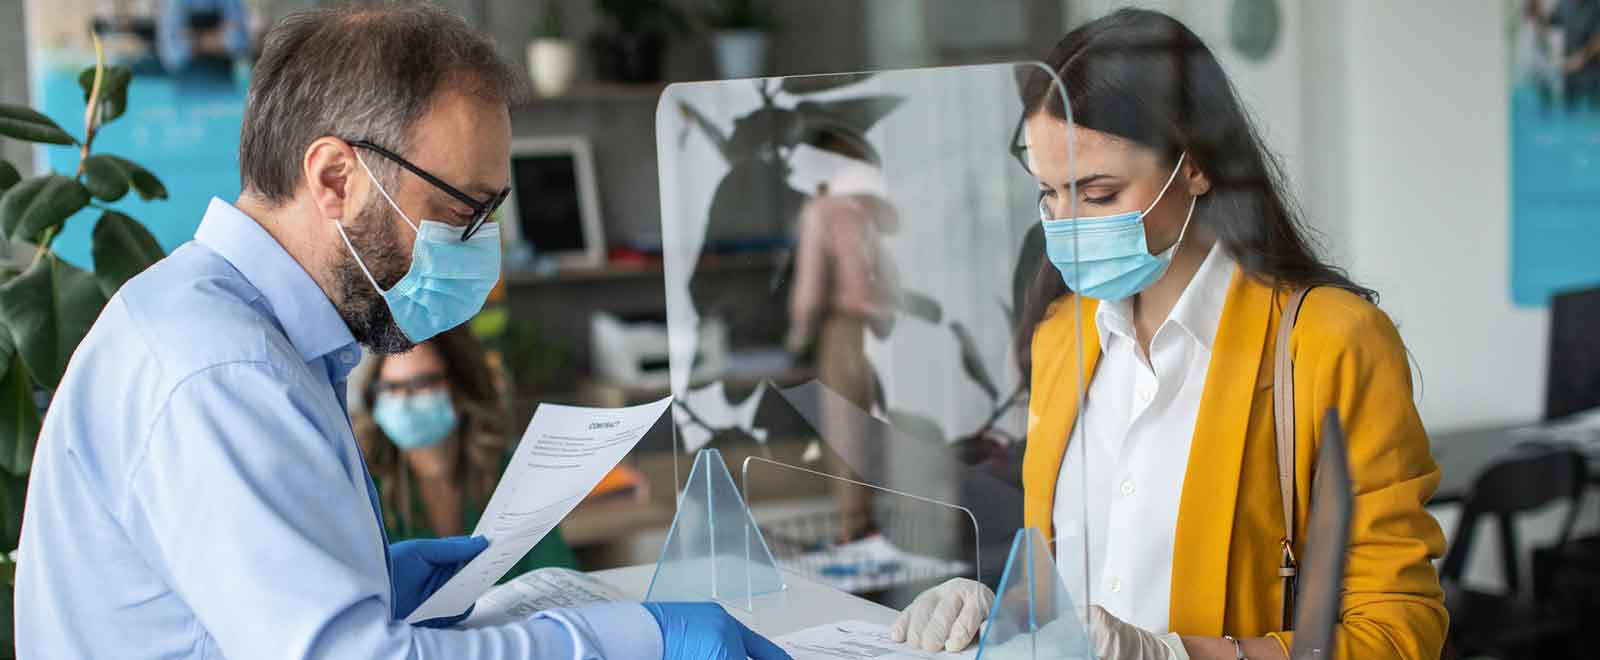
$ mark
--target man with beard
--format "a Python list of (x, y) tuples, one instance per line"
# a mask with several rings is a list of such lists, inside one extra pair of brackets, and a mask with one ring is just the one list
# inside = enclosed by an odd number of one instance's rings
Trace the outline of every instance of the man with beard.
[(488, 218), (507, 194), (511, 104), (519, 76), (496, 56), (493, 46), (445, 11), (421, 5), (320, 10), (291, 15), (268, 33), (254, 71), (241, 130), (241, 196), (233, 205), (213, 198), (193, 241), (127, 283), (109, 303), (74, 356), (44, 422), (27, 496), (16, 585), (17, 648), (21, 657), (214, 658), (788, 658), (712, 604), (619, 604), (545, 612), (512, 624), (467, 630), (449, 627), (462, 617), (406, 625), (405, 617), (487, 544), (482, 538), (431, 539), (387, 545), (372, 484), (349, 424), (345, 381), (363, 346), (380, 353), (397, 353), (467, 320), (478, 311), (499, 274), (499, 227)]

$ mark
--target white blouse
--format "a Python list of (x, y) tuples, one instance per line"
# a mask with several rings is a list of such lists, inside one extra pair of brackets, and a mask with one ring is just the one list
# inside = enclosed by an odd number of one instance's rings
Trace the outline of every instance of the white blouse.
[(1175, 529), (1194, 429), (1215, 336), (1235, 264), (1220, 245), (1214, 246), (1166, 319), (1151, 340), (1148, 362), (1137, 350), (1129, 300), (1101, 303), (1094, 316), (1102, 352), (1058, 478), (1053, 517), (1056, 534), (1056, 560), (1074, 605), (1097, 604), (1124, 621), (1159, 634), (1168, 632), (1170, 602), (1174, 597), (1171, 581)]

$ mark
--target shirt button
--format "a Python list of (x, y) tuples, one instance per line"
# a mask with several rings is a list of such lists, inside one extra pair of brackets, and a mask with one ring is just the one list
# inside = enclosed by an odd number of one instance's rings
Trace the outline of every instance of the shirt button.
[(1117, 578), (1112, 580), (1111, 585), (1111, 591), (1115, 593), (1119, 593), (1122, 589), (1122, 584), (1121, 579)]
[(1121, 484), (1120, 490), (1122, 494), (1126, 496), (1131, 495), (1135, 492), (1135, 485), (1129, 480), (1124, 480)]
[(1145, 403), (1149, 403), (1153, 398), (1153, 393), (1151, 389), (1143, 387), (1138, 389), (1137, 394), (1139, 400)]

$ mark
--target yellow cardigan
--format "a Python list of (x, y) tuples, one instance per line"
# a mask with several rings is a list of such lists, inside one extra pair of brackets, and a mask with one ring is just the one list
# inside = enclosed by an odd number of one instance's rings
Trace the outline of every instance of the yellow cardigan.
[[(1424, 506), (1441, 479), (1413, 401), (1408, 358), (1394, 325), (1382, 311), (1356, 295), (1331, 287), (1318, 287), (1306, 297), (1290, 340), (1294, 363), (1297, 556), (1301, 555), (1322, 411), (1335, 407), (1346, 432), (1355, 499), (1336, 658), (1438, 659), (1449, 622), (1432, 560), (1443, 553), (1444, 535)], [(1189, 635), (1274, 636), (1287, 649), (1293, 634), (1280, 632), (1281, 581), (1277, 574), (1283, 526), (1276, 467), (1272, 398), (1274, 344), (1281, 307), (1287, 296), (1236, 270), (1227, 294), (1198, 413), (1176, 526), (1169, 629)], [(1058, 477), (1077, 406), (1077, 337), (1083, 337), (1082, 363), (1085, 388), (1099, 355), (1093, 300), (1082, 300), (1081, 328), (1074, 327), (1071, 297), (1054, 304), (1033, 335), (1032, 389), (1024, 477), (1026, 524), (1053, 536), (1052, 513)]]

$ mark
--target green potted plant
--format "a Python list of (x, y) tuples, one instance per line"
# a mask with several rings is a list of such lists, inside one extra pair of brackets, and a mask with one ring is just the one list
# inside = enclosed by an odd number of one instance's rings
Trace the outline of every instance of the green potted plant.
[(650, 83), (662, 80), (662, 60), (669, 36), (687, 31), (688, 23), (684, 13), (666, 0), (596, 0), (598, 10), (606, 19), (607, 26), (594, 36), (591, 43), (596, 59), (597, 69), (602, 78), (627, 83)]
[(712, 44), (720, 77), (732, 79), (761, 77), (765, 70), (768, 47), (768, 34), (775, 29), (776, 22), (760, 0), (711, 0), (711, 5), (704, 15), (704, 20), (712, 32)]
[(542, 96), (559, 96), (567, 92), (576, 77), (577, 63), (577, 47), (573, 40), (566, 36), (559, 0), (547, 0), (542, 15), (535, 25), (534, 34), (527, 47), (529, 73), (535, 92)]
[[(13, 657), (13, 589), (24, 494), (45, 406), (50, 392), (58, 385), (68, 360), (108, 300), (125, 281), (164, 256), (155, 238), (136, 220), (110, 206), (132, 191), (145, 200), (167, 198), (163, 183), (139, 165), (113, 155), (92, 153), (93, 140), (103, 124), (121, 116), (126, 108), (131, 71), (125, 66), (105, 66), (102, 61), (79, 75), (86, 103), (81, 141), (46, 116), (21, 104), (0, 103), (0, 138), (77, 147), (80, 162), (72, 175), (50, 172), (24, 179), (13, 164), (0, 159), (0, 238), (29, 247), (19, 263), (0, 261), (0, 658)], [(59, 258), (50, 248), (62, 225), (85, 208), (99, 214), (77, 220), (94, 222), (91, 250), (95, 271), (84, 271)]]

